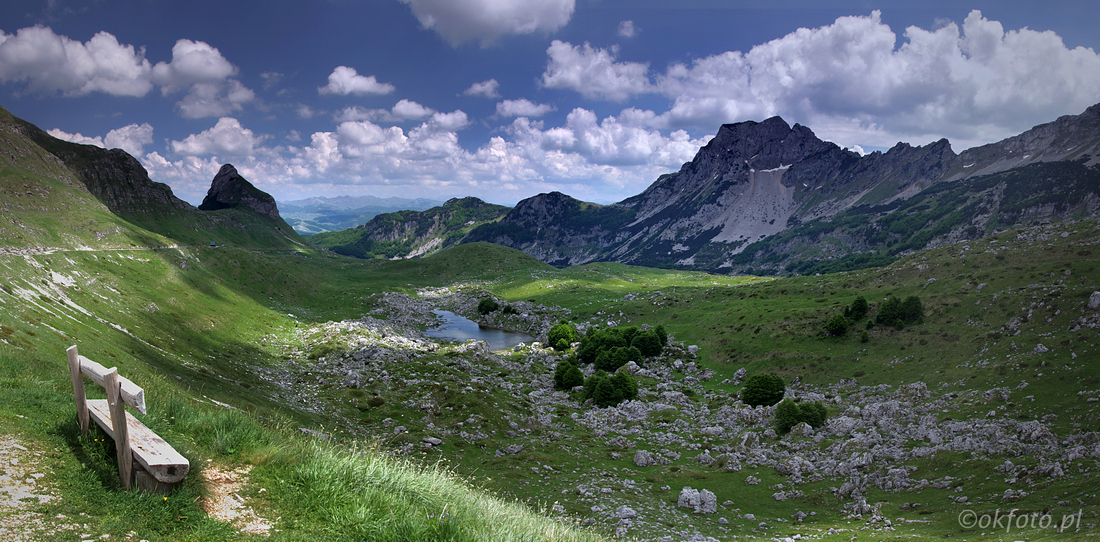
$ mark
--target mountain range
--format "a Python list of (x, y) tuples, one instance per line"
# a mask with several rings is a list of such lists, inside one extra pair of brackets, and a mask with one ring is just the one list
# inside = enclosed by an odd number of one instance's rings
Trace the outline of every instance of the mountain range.
[(763, 121), (722, 125), (716, 136), (677, 172), (661, 176), (642, 193), (606, 207), (585, 203), (560, 193), (541, 194), (519, 202), (502, 220), (475, 228), (465, 241), (487, 241), (520, 249), (548, 263), (563, 266), (602, 261), (725, 272), (779, 273), (847, 269), (887, 263), (902, 255), (935, 245), (973, 239), (1021, 225), (1095, 215), (1100, 208), (1100, 104), (1077, 116), (1065, 116), (1011, 138), (955, 154), (946, 138), (918, 148), (901, 142), (889, 150), (862, 156), (816, 137), (809, 128), (774, 117)]

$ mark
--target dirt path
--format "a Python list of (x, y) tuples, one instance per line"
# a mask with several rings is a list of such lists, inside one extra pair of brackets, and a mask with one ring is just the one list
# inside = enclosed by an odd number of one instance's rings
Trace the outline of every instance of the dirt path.
[(59, 497), (53, 490), (45, 473), (49, 472), (48, 467), (40, 464), (40, 454), (31, 451), (12, 435), (0, 435), (0, 540), (11, 542), (28, 542), (65, 532), (78, 534), (83, 539), (92, 537), (91, 533), (81, 532), (84, 526), (60, 514), (56, 517), (47, 517), (33, 510), (37, 505), (46, 504)]

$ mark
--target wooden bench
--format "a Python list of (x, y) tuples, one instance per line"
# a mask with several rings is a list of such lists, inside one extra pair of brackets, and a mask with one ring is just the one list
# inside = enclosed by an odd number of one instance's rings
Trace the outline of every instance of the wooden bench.
[[(126, 403), (142, 414), (146, 413), (144, 390), (126, 378), (119, 376), (117, 368), (106, 369), (101, 365), (78, 354), (77, 345), (66, 349), (81, 432), (86, 436), (89, 429), (89, 418), (93, 419), (116, 443), (121, 485), (125, 490), (135, 485), (150, 492), (167, 493), (187, 475), (190, 463), (169, 444), (126, 411)], [(85, 376), (106, 389), (108, 400), (86, 400), (83, 380)]]

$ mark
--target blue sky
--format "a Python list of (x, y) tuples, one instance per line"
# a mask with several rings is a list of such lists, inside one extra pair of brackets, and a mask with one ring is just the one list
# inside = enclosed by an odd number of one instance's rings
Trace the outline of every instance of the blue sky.
[(928, 2), (647, 0), (360, 0), (237, 2), (142, 0), (81, 2), (6, 0), (0, 7), (0, 105), (60, 138), (127, 150), (186, 201), (200, 202), (220, 164), (232, 163), (256, 186), (282, 200), (347, 194), (441, 199), (470, 195), (505, 205), (552, 189), (601, 204), (630, 197), (690, 159), (724, 123), (780, 116), (842, 146), (869, 152), (903, 141), (917, 145), (948, 137), (955, 151), (998, 140), (1100, 102), (1100, 7), (1094, 2)]

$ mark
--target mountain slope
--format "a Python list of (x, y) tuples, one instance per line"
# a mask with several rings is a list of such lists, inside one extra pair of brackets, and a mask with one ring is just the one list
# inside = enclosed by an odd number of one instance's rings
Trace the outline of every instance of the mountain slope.
[(508, 211), (507, 207), (487, 203), (477, 198), (467, 197), (450, 199), (442, 205), (422, 212), (414, 211), (401, 211), (377, 215), (366, 223), (352, 229), (314, 234), (310, 239), (316, 246), (329, 249), (340, 254), (362, 258), (410, 258), (434, 253), (457, 244), (476, 226), (498, 220)]
[[(849, 255), (848, 264), (882, 263), (909, 251), (1042, 220), (1049, 221), (1095, 214), (1094, 199), (1100, 196), (1094, 173), (1100, 160), (1100, 108), (1097, 104), (1080, 115), (1063, 117), (1014, 137), (955, 155), (946, 139), (916, 148), (902, 142), (887, 151), (860, 156), (816, 137), (810, 129), (796, 124), (792, 127), (778, 117), (721, 126), (716, 136), (677, 172), (661, 176), (641, 194), (606, 207), (586, 204), (559, 193), (543, 194), (522, 201), (498, 223), (479, 227), (466, 239), (510, 245), (558, 266), (597, 261), (616, 261), (647, 266), (692, 268), (715, 271), (791, 272)], [(888, 218), (904, 202), (940, 185), (1019, 170), (1021, 174), (965, 186), (942, 205), (971, 204), (981, 199), (984, 216), (997, 215), (991, 223), (970, 215), (964, 225), (955, 207), (939, 207), (904, 221), (901, 215)], [(1016, 201), (1003, 209), (996, 191), (1011, 190)], [(941, 205), (941, 197), (921, 199), (932, 207)], [(837, 231), (819, 247), (823, 231)], [(1077, 166), (1043, 168), (1044, 164), (1070, 164)], [(776, 250), (762, 250), (762, 243)]]
[[(62, 141), (0, 108), (0, 139), (8, 151), (1, 156), (5, 169), (0, 178), (0, 188), (8, 195), (2, 204), (8, 206), (30, 194), (39, 193), (32, 201), (49, 199), (49, 205), (24, 204), (19, 214), (19, 235), (29, 245), (71, 248), (110, 246), (155, 246), (173, 244), (205, 245), (212, 241), (253, 247), (282, 248), (304, 245), (303, 241), (275, 212), (273, 217), (248, 208), (229, 208), (210, 212), (202, 211), (177, 198), (166, 184), (154, 182), (138, 161), (120, 149), (110, 150)], [(40, 232), (66, 231), (47, 235)], [(269, 199), (268, 194), (252, 189)], [(53, 197), (64, 193), (68, 198)], [(58, 224), (75, 224), (63, 228)]]

